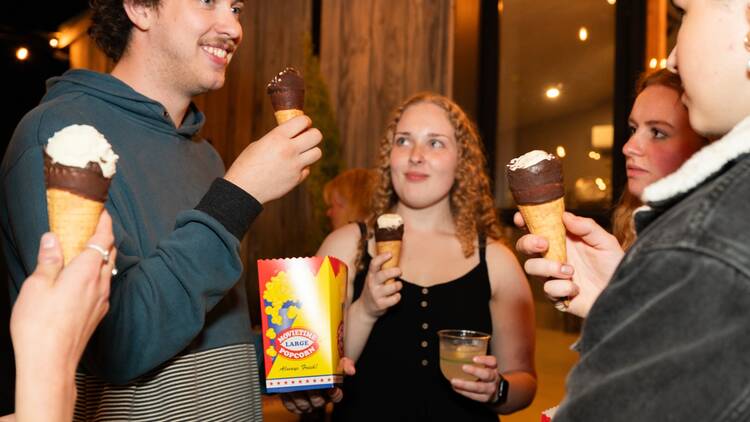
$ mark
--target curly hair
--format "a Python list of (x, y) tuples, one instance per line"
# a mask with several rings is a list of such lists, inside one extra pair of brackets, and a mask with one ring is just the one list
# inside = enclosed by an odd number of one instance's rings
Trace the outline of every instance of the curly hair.
[(124, 9), (123, 2), (128, 1), (148, 7), (155, 8), (160, 6), (161, 0), (90, 0), (90, 6), (92, 10), (91, 24), (88, 30), (88, 34), (104, 52), (107, 56), (115, 62), (118, 62), (126, 50), (129, 42), (132, 30), (134, 26)]
[(490, 188), (490, 183), (486, 168), (487, 164), (481, 140), (476, 128), (461, 108), (453, 101), (443, 96), (429, 92), (424, 92), (413, 95), (394, 110), (391, 120), (386, 129), (385, 136), (380, 140), (379, 161), (377, 169), (379, 179), (373, 199), (373, 211), (367, 226), (372, 228), (377, 217), (392, 210), (399, 200), (393, 188), (390, 173), (390, 155), (397, 126), (404, 113), (410, 106), (422, 103), (434, 104), (444, 110), (453, 128), (458, 148), (458, 163), (456, 171), (456, 178), (450, 192), (450, 209), (456, 225), (456, 235), (461, 244), (464, 255), (469, 258), (474, 252), (477, 235), (499, 240), (503, 237)]

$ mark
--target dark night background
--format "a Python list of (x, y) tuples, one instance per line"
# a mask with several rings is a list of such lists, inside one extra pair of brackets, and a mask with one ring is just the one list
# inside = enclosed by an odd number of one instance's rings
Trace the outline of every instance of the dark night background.
[[(49, 35), (57, 30), (60, 24), (77, 15), (87, 8), (88, 0), (65, 0), (63, 1), (23, 2), (10, 2), (3, 5), (3, 12), (0, 16), (0, 61), (5, 109), (0, 120), (0, 158), (4, 155), (9, 140), (16, 125), (23, 115), (38, 104), (45, 91), (45, 79), (62, 73), (69, 67), (65, 57), (67, 52), (63, 50), (57, 51), (49, 46)], [(0, 415), (11, 413), (13, 409), (12, 385), (14, 372), (12, 355), (10, 351), (9, 322), (9, 299), (5, 281), (0, 284)], [(21, 45), (30, 50), (29, 58), (22, 62), (16, 59), (15, 52)], [(6, 276), (5, 265), (0, 255), (0, 279), (5, 280)]]

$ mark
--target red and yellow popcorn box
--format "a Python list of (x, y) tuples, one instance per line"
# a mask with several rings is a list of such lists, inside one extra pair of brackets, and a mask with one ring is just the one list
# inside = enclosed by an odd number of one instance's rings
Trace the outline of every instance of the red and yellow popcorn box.
[(343, 354), (343, 320), (347, 281), (347, 266), (333, 256), (258, 260), (258, 266), (266, 387), (268, 393), (327, 388), (343, 381), (343, 374), (338, 366), (339, 359)]

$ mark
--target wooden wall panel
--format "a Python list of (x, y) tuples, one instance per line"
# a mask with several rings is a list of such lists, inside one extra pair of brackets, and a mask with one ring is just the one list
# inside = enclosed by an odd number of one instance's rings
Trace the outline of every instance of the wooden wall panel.
[(330, 90), (340, 129), (346, 164), (350, 167), (374, 165), (378, 141), (383, 133), (390, 113), (403, 99), (418, 91), (429, 90), (451, 96), (452, 90), (452, 23), (454, 7), (453, 0), (375, 0), (369, 1), (323, 0), (321, 18), (321, 68)]
[[(289, 65), (301, 68), (303, 63), (303, 38), (311, 29), (311, 4), (309, 0), (285, 0), (281, 2), (271, 2), (263, 0), (246, 1), (242, 16), (243, 40), (228, 70), (225, 86), (220, 90), (208, 93), (195, 100), (208, 117), (203, 133), (211, 140), (228, 167), (249, 143), (260, 138), (276, 126), (271, 105), (265, 90), (267, 82), (277, 73)], [(297, 256), (315, 251), (304, 251), (302, 247), (305, 234), (312, 223), (310, 206), (309, 193), (303, 184), (281, 199), (265, 205), (264, 211), (254, 223), (243, 242), (243, 253), (245, 264), (245, 275), (253, 324), (260, 324), (256, 261), (260, 258)]]

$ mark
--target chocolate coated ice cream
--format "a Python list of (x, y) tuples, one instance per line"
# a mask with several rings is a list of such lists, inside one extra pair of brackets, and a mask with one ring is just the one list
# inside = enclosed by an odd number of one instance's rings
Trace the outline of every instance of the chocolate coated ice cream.
[(376, 242), (391, 241), (401, 241), (403, 237), (404, 231), (403, 219), (397, 214), (383, 214), (376, 220), (375, 231), (375, 238)]
[(267, 86), (267, 93), (270, 97), (274, 111), (295, 109), (302, 110), (304, 102), (304, 81), (299, 72), (295, 69), (291, 67), (287, 67), (272, 79)]
[(561, 161), (555, 156), (539, 150), (535, 150), (514, 159), (506, 166), (506, 175), (510, 189), (517, 205), (541, 204), (564, 196), (564, 190)]

